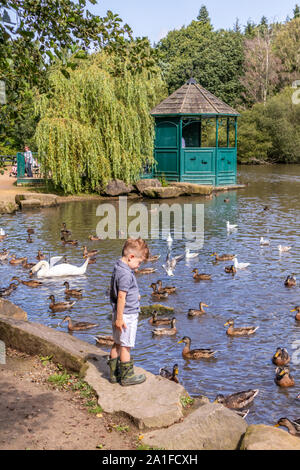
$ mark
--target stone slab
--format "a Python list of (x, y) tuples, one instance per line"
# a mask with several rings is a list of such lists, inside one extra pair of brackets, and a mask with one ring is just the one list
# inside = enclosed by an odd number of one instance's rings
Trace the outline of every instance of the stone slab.
[(15, 197), (16, 203), (20, 205), (22, 207), (25, 203), (25, 205), (30, 205), (30, 202), (26, 203), (25, 201), (33, 201), (39, 201), (39, 205), (43, 207), (49, 207), (56, 206), (58, 202), (57, 200), (57, 196), (52, 194), (36, 193), (25, 192), (23, 193), (17, 194)]
[(185, 182), (172, 182), (172, 186), (174, 186), (181, 189), (185, 195), (207, 195), (211, 194), (214, 188), (213, 186), (209, 185), (202, 185), (193, 183)]
[(25, 321), (27, 320), (27, 313), (22, 309), (8, 300), (0, 298), (0, 316), (3, 316), (8, 318), (12, 318)]
[(182, 189), (174, 186), (168, 186), (164, 187), (149, 187), (143, 190), (143, 196), (151, 198), (162, 198), (160, 199), (175, 198), (180, 196), (185, 193)]
[(243, 450), (300, 450), (300, 438), (295, 436), (290, 435), (287, 431), (272, 426), (262, 425), (252, 425), (249, 426), (241, 443), (240, 449)]

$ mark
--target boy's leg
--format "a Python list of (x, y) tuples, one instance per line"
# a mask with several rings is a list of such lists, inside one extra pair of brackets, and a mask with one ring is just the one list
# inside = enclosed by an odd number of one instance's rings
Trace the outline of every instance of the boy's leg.
[(113, 344), (110, 355), (110, 359), (107, 362), (110, 368), (110, 382), (113, 383), (117, 383), (119, 380), (119, 376), (120, 370), (119, 372), (120, 349), (120, 345), (116, 343)]
[(131, 358), (131, 349), (135, 344), (136, 333), (138, 320), (138, 314), (134, 316), (127, 315), (125, 323), (126, 321), (127, 328), (122, 336), (122, 342), (120, 348), (120, 382), (122, 386), (136, 385), (142, 383), (146, 380), (146, 376), (143, 374), (134, 374), (133, 360)]

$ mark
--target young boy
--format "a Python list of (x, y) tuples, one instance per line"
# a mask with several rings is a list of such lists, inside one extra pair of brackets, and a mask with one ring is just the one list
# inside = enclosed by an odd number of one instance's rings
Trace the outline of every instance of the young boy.
[(149, 250), (145, 241), (140, 238), (138, 239), (128, 239), (123, 246), (122, 254), (122, 258), (115, 264), (111, 280), (110, 295), (110, 299), (113, 310), (112, 319), (112, 324), (114, 343), (112, 347), (108, 363), (110, 368), (110, 383), (120, 382), (122, 386), (126, 386), (138, 384), (143, 382), (147, 379), (144, 374), (140, 375), (134, 375), (133, 361), (130, 355), (131, 349), (135, 344), (136, 333), (140, 306), (139, 302), (140, 298), (139, 291), (134, 271), (139, 267), (141, 263), (149, 257)]

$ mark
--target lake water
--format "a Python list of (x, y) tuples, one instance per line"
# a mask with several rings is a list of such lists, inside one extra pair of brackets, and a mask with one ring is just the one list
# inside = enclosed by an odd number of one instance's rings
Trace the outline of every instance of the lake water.
[[(192, 204), (204, 204), (205, 238), (198, 259), (178, 262), (174, 277), (169, 278), (161, 267), (167, 252), (167, 242), (162, 239), (148, 241), (152, 254), (161, 254), (160, 261), (148, 264), (158, 269), (155, 274), (138, 276), (142, 305), (152, 304), (150, 284), (158, 279), (177, 288), (177, 293), (160, 303), (174, 307), (178, 332), (176, 336), (153, 338), (148, 318), (140, 317), (136, 346), (133, 355), (137, 364), (156, 374), (162, 366), (172, 367), (175, 362), (179, 364), (179, 380), (192, 396), (203, 394), (213, 400), (218, 393), (226, 394), (257, 387), (260, 391), (251, 408), (246, 422), (273, 424), (281, 417), (298, 418), (300, 414), (300, 402), (295, 399), (300, 390), (300, 327), (290, 310), (300, 303), (299, 286), (290, 289), (283, 286), (286, 276), (292, 273), (299, 274), (300, 247), (298, 235), (300, 231), (300, 165), (279, 165), (275, 166), (239, 167), (239, 182), (249, 184), (245, 189), (218, 194), (212, 200), (200, 198), (181, 198), (167, 203)], [(6, 230), (8, 239), (0, 244), (0, 250), (7, 248), (18, 256), (27, 256), (30, 262), (36, 261), (37, 249), (51, 256), (65, 254), (69, 263), (80, 265), (83, 261), (81, 246), (85, 244), (91, 249), (100, 249), (96, 264), (88, 266), (86, 275), (69, 279), (72, 288), (84, 288), (84, 297), (72, 308), (72, 318), (76, 321), (90, 321), (100, 323), (96, 329), (72, 333), (81, 339), (94, 344), (94, 334), (111, 334), (110, 305), (106, 293), (114, 263), (120, 256), (123, 240), (88, 241), (88, 234), (95, 234), (99, 219), (96, 215), (97, 201), (79, 202), (52, 208), (1, 216), (0, 226)], [(49, 308), (49, 295), (54, 294), (57, 301), (64, 300), (64, 278), (45, 280), (42, 288), (36, 289), (21, 286), (8, 298), (28, 312), (29, 319), (66, 332), (66, 325), (57, 326), (66, 313), (62, 312), (53, 317)], [(275, 368), (271, 359), (277, 347), (286, 347), (292, 356), (291, 372), (295, 379), (295, 386), (285, 390), (274, 384)], [(176, 344), (184, 335), (192, 338), (192, 348), (210, 347), (217, 351), (216, 358), (211, 360), (185, 361), (181, 355), (183, 344)], [(233, 277), (223, 271), (231, 262), (214, 263), (211, 254), (236, 253), (239, 261), (252, 263), (248, 269), (239, 272)], [(230, 318), (234, 318), (236, 326), (260, 326), (252, 337), (228, 338), (224, 324)], [(2, 287), (8, 285), (13, 275), (27, 280), (27, 270), (4, 262), (0, 267)], [(60, 229), (63, 221), (79, 242), (79, 247), (61, 246)], [(207, 313), (199, 318), (187, 318), (188, 308), (197, 308), (200, 300), (208, 304)], [(212, 276), (212, 282), (193, 282), (191, 270), (196, 267)], [(184, 252), (185, 240), (173, 240), (172, 255)], [(238, 230), (228, 236), (226, 229), (226, 220), (238, 225)], [(34, 243), (26, 244), (28, 226), (35, 229)], [(292, 251), (279, 255), (277, 244), (292, 245)], [(259, 241), (261, 236), (271, 239), (271, 247), (260, 247)], [(155, 201), (142, 201), (149, 208)], [(225, 203), (224, 198), (229, 198), (231, 202)], [(271, 210), (263, 210), (267, 204)]]

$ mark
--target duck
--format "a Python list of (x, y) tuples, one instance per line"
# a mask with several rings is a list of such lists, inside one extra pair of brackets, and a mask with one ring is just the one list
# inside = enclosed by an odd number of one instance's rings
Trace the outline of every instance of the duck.
[(191, 338), (186, 336), (185, 335), (178, 343), (178, 344), (183, 343), (185, 343), (185, 346), (182, 352), (182, 354), (183, 358), (188, 359), (198, 359), (205, 358), (205, 359), (213, 357), (216, 351), (214, 351), (211, 349), (196, 349), (190, 350), (191, 342)]
[(153, 335), (175, 335), (177, 332), (176, 325), (175, 327), (176, 322), (176, 318), (174, 316), (171, 321), (171, 323), (170, 328), (156, 328), (153, 330), (152, 331)]
[(176, 291), (176, 287), (174, 286), (162, 286), (162, 281), (160, 280), (158, 280), (156, 284), (158, 285), (157, 291), (160, 293), (167, 292), (169, 294), (175, 293)]
[(294, 274), (290, 275), (288, 275), (284, 283), (285, 286), (288, 287), (293, 287), (297, 285), (296, 278)]
[(208, 307), (208, 305), (203, 302), (200, 302), (199, 305), (199, 310), (195, 309), (189, 309), (188, 312), (188, 316), (192, 317), (201, 315), (207, 312), (202, 308), (204, 307)]
[(98, 259), (94, 258), (88, 257), (88, 264), (95, 264), (97, 260)]
[(186, 248), (185, 253), (185, 258), (188, 259), (193, 259), (199, 256), (199, 253), (191, 253), (189, 248)]
[(6, 288), (1, 288), (0, 291), (0, 297), (5, 297), (10, 295), (13, 291), (17, 289), (18, 285), (14, 283), (10, 283), (8, 287)]
[(28, 235), (31, 235), (35, 233), (34, 229), (32, 228), (28, 228), (27, 231)]
[(253, 326), (249, 327), (242, 327), (234, 328), (234, 321), (233, 319), (229, 319), (224, 325), (225, 326), (229, 326), (229, 327), (226, 332), (227, 335), (232, 336), (248, 336), (255, 333), (259, 327), (258, 326), (256, 327)]
[(84, 246), (82, 249), (84, 250), (83, 257), (85, 258), (90, 257), (92, 258), (96, 256), (99, 252), (100, 251), (96, 249), (94, 250), (88, 251), (87, 246)]
[(7, 259), (9, 255), (10, 251), (5, 249), (6, 250), (3, 250), (0, 254), (0, 261), (2, 261), (7, 260)]
[(82, 289), (70, 289), (69, 282), (67, 281), (65, 281), (63, 285), (64, 285), (66, 289), (65, 290), (65, 295), (68, 297), (74, 297), (81, 298), (82, 296)]
[(226, 227), (228, 232), (237, 230), (238, 226), (239, 225), (230, 224), (230, 223), (228, 220), (226, 223)]
[(72, 233), (71, 231), (66, 228), (66, 223), (62, 223), (62, 227), (61, 232), (62, 237), (69, 237)]
[(184, 259), (185, 255), (185, 254), (174, 256), (176, 257), (171, 258), (171, 256), (170, 251), (168, 251), (166, 259), (165, 264), (162, 265), (163, 268), (169, 276), (174, 276), (175, 267), (180, 260)]
[(20, 258), (16, 258), (16, 255), (12, 255), (12, 257), (9, 262), (10, 264), (14, 265), (21, 264), (26, 258), (24, 257)]
[(193, 275), (193, 279), (196, 280), (211, 280), (211, 275), (209, 274), (200, 274), (198, 273), (198, 269), (196, 268), (192, 270)]
[(218, 394), (215, 399), (213, 403), (219, 403), (230, 409), (237, 410), (241, 410), (249, 406), (249, 404), (253, 402), (254, 398), (256, 397), (259, 392), (259, 389), (250, 389), (245, 391), (237, 392), (233, 394), (225, 396), (222, 394)]
[(173, 368), (172, 372), (171, 372), (165, 368), (160, 368), (159, 373), (159, 375), (165, 378), (175, 382), (175, 383), (179, 383), (178, 377), (178, 364), (174, 364)]
[(28, 236), (26, 240), (27, 243), (33, 243), (33, 239), (32, 239), (30, 234), (28, 234)]
[(62, 235), (61, 240), (63, 245), (69, 244), (67, 245), (77, 246), (78, 244), (78, 240), (65, 240), (67, 239), (63, 236)]
[(17, 277), (13, 277), (11, 280), (11, 281), (15, 280), (22, 284), (27, 286), (29, 287), (36, 288), (41, 286), (44, 284), (40, 281), (34, 280), (30, 280), (26, 281), (22, 280)]
[(152, 268), (143, 268), (139, 269), (136, 269), (134, 270), (135, 274), (151, 274), (157, 271), (156, 269)]
[(230, 199), (229, 198), (225, 198), (224, 201), (224, 203), (229, 203), (230, 201)]
[(154, 297), (158, 299), (164, 299), (168, 298), (168, 295), (170, 295), (166, 292), (161, 292), (157, 291), (157, 285), (156, 283), (152, 283), (149, 287), (151, 287), (153, 290), (154, 291), (150, 294)]
[(282, 348), (278, 347), (272, 359), (273, 364), (274, 364), (278, 366), (283, 366), (287, 365), (290, 361), (290, 357), (288, 351), (284, 348)]
[(278, 245), (278, 248), (279, 252), (286, 252), (290, 251), (292, 247), (290, 246), (286, 246)]
[(274, 426), (274, 427), (278, 427), (281, 426), (287, 428), (289, 433), (294, 436), (300, 437), (300, 419), (293, 420), (293, 421), (285, 417), (283, 417), (278, 420), (278, 421)]
[(210, 255), (215, 257), (215, 261), (230, 261), (234, 259), (235, 257), (235, 255), (229, 254), (224, 254), (219, 256), (218, 253), (215, 252)]
[(298, 321), (300, 321), (300, 306), (296, 306), (293, 310), (290, 311), (293, 312), (297, 312), (295, 316), (295, 320)]
[(70, 316), (66, 316), (59, 325), (60, 326), (66, 321), (68, 321), (68, 330), (71, 331), (84, 330), (93, 328), (97, 326), (98, 326), (98, 324), (87, 322), (73, 322)]
[(37, 253), (36, 259), (38, 259), (38, 261), (44, 260), (45, 259), (45, 255), (43, 254), (42, 254), (41, 250), (38, 250), (38, 255)]
[(233, 265), (225, 267), (225, 272), (227, 273), (236, 274), (237, 270), (234, 266), (235, 265)]
[(286, 388), (293, 386), (294, 386), (295, 382), (293, 377), (290, 375), (290, 371), (288, 366), (283, 366), (285, 367), (277, 367), (276, 370), (276, 375), (274, 380), (276, 384), (277, 385), (281, 387)]
[(149, 256), (147, 260), (149, 262), (153, 262), (158, 260), (161, 256), (162, 255), (152, 255), (154, 256)]
[(264, 239), (264, 237), (261, 237), (260, 240), (260, 245), (263, 246), (269, 246), (270, 244), (270, 240), (268, 239)]
[(99, 335), (94, 337), (95, 341), (96, 339), (97, 344), (109, 346), (112, 346), (115, 342), (114, 343), (114, 338), (112, 336), (104, 335)]
[(50, 309), (54, 312), (62, 311), (71, 309), (74, 305), (76, 302), (77, 301), (70, 302), (72, 301), (59, 302), (57, 303), (56, 304), (54, 295), (50, 295), (48, 298), (52, 301), (51, 302), (49, 306)]
[(233, 259), (234, 263), (234, 267), (238, 270), (239, 269), (245, 269), (251, 264), (249, 263), (239, 263), (237, 258), (236, 255)]
[(22, 263), (22, 267), (26, 269), (32, 269), (33, 265), (34, 267), (36, 263), (28, 263), (27, 260), (27, 256)]
[(37, 278), (44, 278), (42, 277), (48, 278), (52, 277), (65, 276), (82, 275), (86, 272), (88, 264), (88, 258), (82, 265), (78, 267), (70, 264), (64, 263), (60, 264), (56, 266), (55, 265), (61, 257), (54, 257), (55, 259), (51, 264), (52, 257), (50, 260), (50, 265), (47, 261), (43, 260), (37, 263), (31, 270), (31, 274), (37, 273)]
[(5, 231), (3, 230), (5, 229), (0, 228), (0, 241), (2, 241), (7, 238), (7, 235)]
[(153, 325), (170, 325), (172, 320), (169, 318), (163, 317), (165, 318), (158, 318), (158, 316), (157, 311), (153, 311), (152, 316), (149, 320), (149, 323)]
[(102, 239), (104, 238), (96, 236), (92, 235), (89, 235), (89, 240), (94, 241), (104, 240)]

